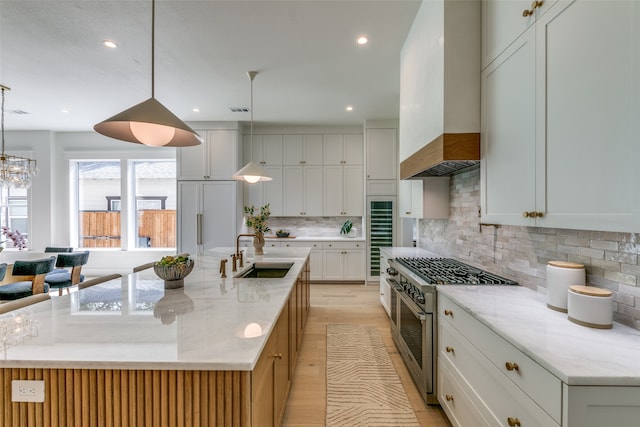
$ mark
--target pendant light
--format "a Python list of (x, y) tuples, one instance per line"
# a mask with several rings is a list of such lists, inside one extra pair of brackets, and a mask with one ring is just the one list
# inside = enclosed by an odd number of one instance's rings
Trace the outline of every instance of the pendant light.
[(0, 168), (0, 186), (16, 188), (27, 188), (31, 187), (33, 177), (37, 175), (39, 171), (36, 160), (17, 156), (9, 155), (5, 153), (4, 123), (5, 101), (5, 92), (11, 88), (0, 84), (0, 88), (2, 93), (1, 104), (1, 123), (0, 127), (1, 139)]
[[(256, 183), (262, 181), (270, 181), (272, 180), (260, 166), (251, 160), (250, 162), (238, 171), (232, 176), (232, 179), (237, 180), (245, 181), (249, 183)], [(250, 104), (250, 142), (252, 148), (253, 146), (253, 81), (258, 71), (249, 71), (247, 74), (250, 80), (250, 91), (251, 95)]]
[(95, 131), (109, 137), (134, 143), (138, 143), (150, 146), (162, 146), (181, 147), (198, 145), (202, 143), (201, 137), (187, 125), (155, 99), (155, 0), (152, 0), (152, 23), (151, 30), (152, 36), (151, 63), (151, 80), (152, 90), (150, 98), (94, 126)]

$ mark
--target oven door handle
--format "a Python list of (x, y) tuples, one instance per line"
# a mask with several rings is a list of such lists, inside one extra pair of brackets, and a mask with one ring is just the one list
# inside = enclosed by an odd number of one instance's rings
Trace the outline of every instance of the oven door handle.
[(394, 289), (400, 288), (400, 286), (396, 280), (388, 277), (388, 278), (385, 279), (388, 284)]
[(405, 294), (402, 292), (398, 292), (399, 297), (400, 297), (410, 310), (415, 317), (421, 320), (423, 324), (426, 320), (427, 313), (424, 312), (418, 309), (417, 305)]

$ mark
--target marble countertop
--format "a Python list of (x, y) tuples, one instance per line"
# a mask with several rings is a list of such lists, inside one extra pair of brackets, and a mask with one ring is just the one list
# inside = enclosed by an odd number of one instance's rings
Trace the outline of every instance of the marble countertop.
[(498, 334), (567, 384), (572, 385), (611, 386), (640, 386), (640, 331), (615, 322), (612, 329), (606, 330), (588, 328), (569, 322), (566, 314), (547, 309), (545, 295), (520, 286), (437, 286), (438, 293), (449, 297), (474, 317)]
[[(319, 241), (330, 241), (361, 242), (365, 241), (365, 238), (361, 236), (360, 237), (350, 238), (338, 235), (334, 236), (301, 236), (297, 235), (293, 237), (281, 238), (274, 235), (265, 235), (265, 239), (283, 241), (308, 241), (312, 242)], [(241, 237), (241, 241), (250, 240), (253, 238), (251, 237)]]
[[(254, 256), (249, 252), (245, 261), (245, 269), (254, 261), (290, 261), (294, 264), (283, 279), (241, 279), (232, 277), (231, 262), (227, 263), (227, 279), (220, 278), (219, 261), (234, 252), (236, 248), (217, 248), (200, 257), (194, 257), (197, 266), (186, 279), (184, 289), (165, 290), (163, 281), (150, 269), (33, 305), (21, 314), (38, 323), (38, 334), (5, 349), (0, 357), (0, 367), (64, 368), (231, 370), (252, 370), (309, 254), (310, 248), (270, 248), (265, 256)], [(0, 317), (4, 319), (13, 315), (9, 313)]]

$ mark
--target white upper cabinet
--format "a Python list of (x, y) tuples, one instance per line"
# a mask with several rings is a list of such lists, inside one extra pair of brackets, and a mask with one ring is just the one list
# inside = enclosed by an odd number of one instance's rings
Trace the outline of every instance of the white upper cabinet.
[(239, 169), (239, 160), (240, 150), (237, 130), (213, 130), (204, 132), (205, 140), (201, 145), (190, 147), (177, 148), (177, 180), (201, 180), (205, 179), (220, 180), (230, 180), (232, 175)]
[(634, 174), (640, 154), (640, 145), (635, 141), (640, 133), (640, 86), (636, 73), (640, 66), (640, 55), (637, 30), (640, 26), (640, 11), (635, 2), (597, 2), (586, 0), (559, 1), (541, 17), (483, 72), (483, 119), (481, 185), (483, 220), (487, 222), (560, 228), (631, 232), (640, 232), (640, 187)]
[(364, 209), (364, 183), (362, 166), (324, 166), (324, 197), (323, 216), (362, 216)]
[(449, 217), (449, 177), (428, 177), (423, 179), (401, 180), (399, 183), (399, 213), (400, 217), (410, 218), (445, 219)]
[(363, 165), (363, 153), (364, 149), (363, 142), (363, 138), (361, 134), (353, 134), (337, 135), (329, 134), (323, 136), (323, 165)]
[(283, 164), (287, 166), (312, 165), (323, 165), (323, 139), (321, 134), (316, 135), (284, 135), (283, 149), (284, 153)]
[(244, 135), (244, 155), (245, 163), (252, 161), (259, 165), (266, 166), (282, 165), (283, 159), (283, 135)]
[(530, 0), (484, 0), (482, 10), (483, 31), (482, 36), (482, 69), (488, 65), (541, 16), (548, 11), (557, 0), (534, 1)]
[(482, 73), (483, 105), (481, 145), (482, 156), (481, 163), (481, 182), (482, 216), (484, 221), (517, 225), (531, 225), (531, 220), (522, 216), (524, 211), (535, 211), (535, 43), (533, 31), (528, 31), (517, 40)]
[(283, 168), (284, 174), (284, 185), (283, 189), (284, 193), (284, 216), (322, 216), (323, 172), (323, 166), (286, 166)]
[(398, 163), (397, 154), (397, 129), (367, 129), (366, 134), (367, 179), (388, 179), (393, 180), (397, 179), (397, 167)]

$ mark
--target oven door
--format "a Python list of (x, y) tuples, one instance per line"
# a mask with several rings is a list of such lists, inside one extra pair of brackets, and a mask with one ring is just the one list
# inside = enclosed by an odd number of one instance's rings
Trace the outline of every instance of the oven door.
[(415, 382), (423, 396), (433, 393), (434, 375), (433, 368), (433, 314), (424, 312), (404, 293), (398, 291), (398, 322), (396, 330), (397, 338), (400, 342), (398, 348)]

